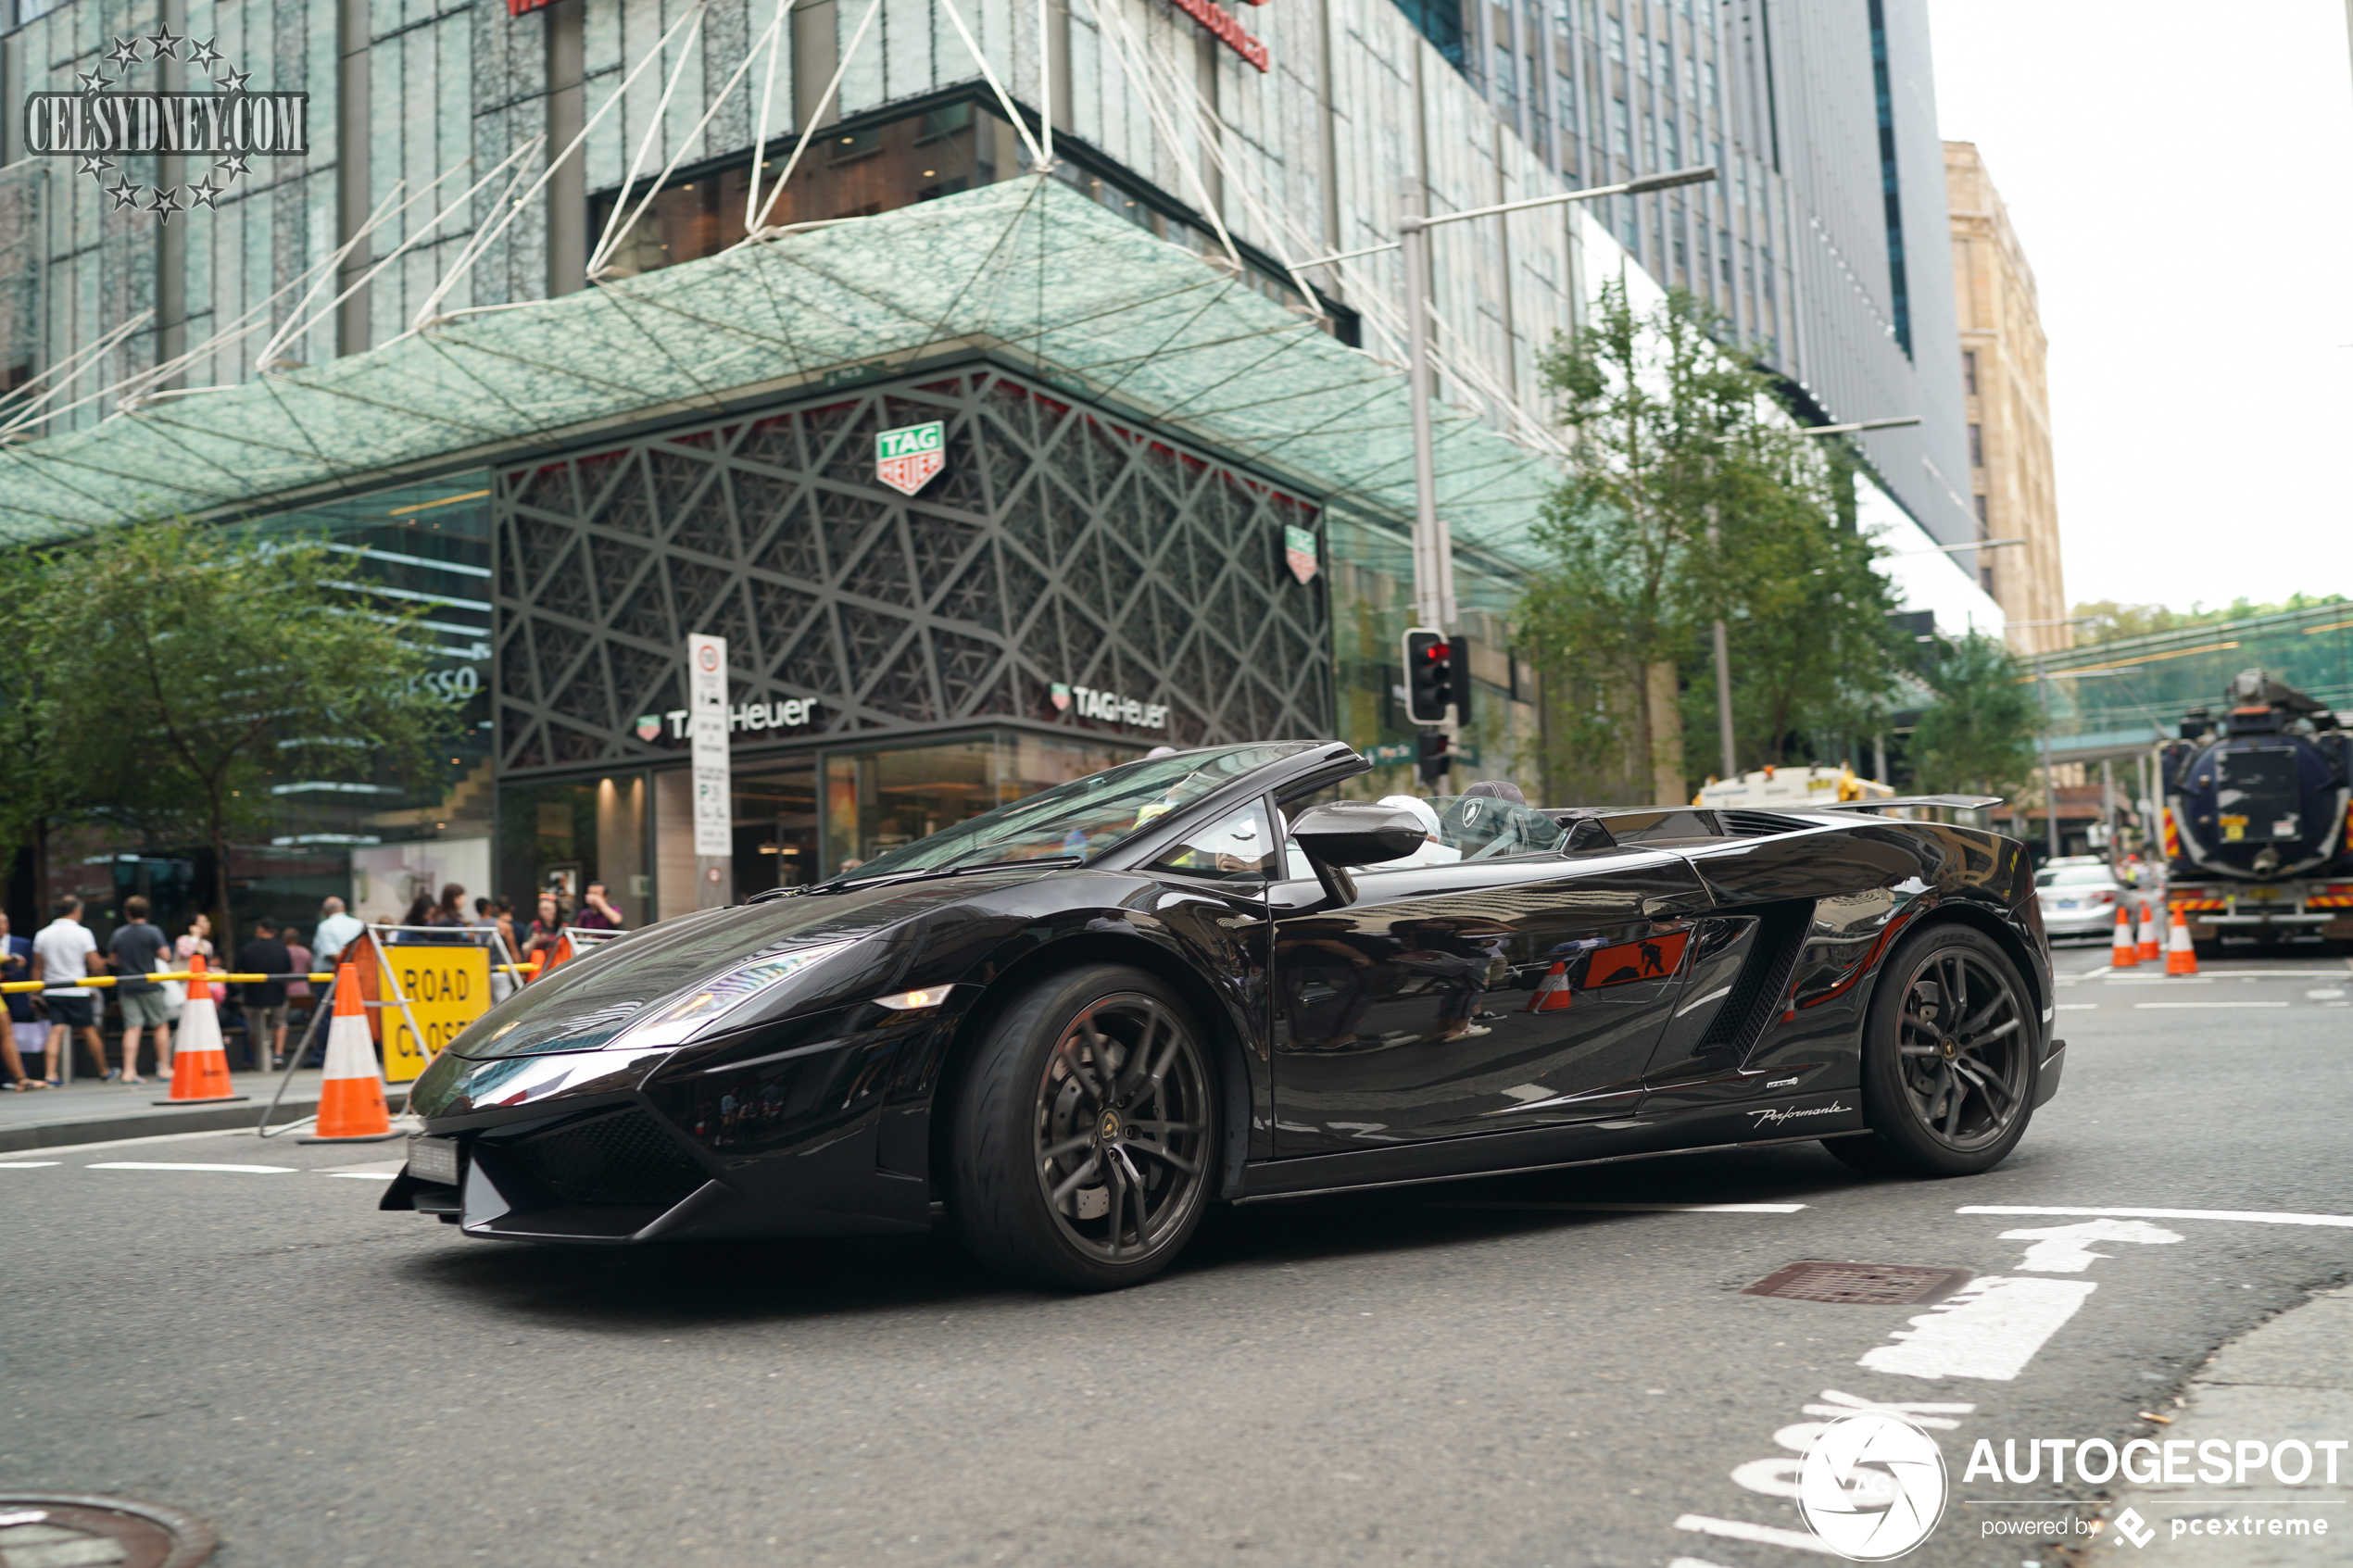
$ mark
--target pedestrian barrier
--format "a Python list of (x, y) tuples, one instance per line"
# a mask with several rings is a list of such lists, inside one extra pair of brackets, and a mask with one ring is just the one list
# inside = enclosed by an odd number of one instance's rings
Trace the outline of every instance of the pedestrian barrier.
[(2163, 957), (2161, 929), (2156, 903), (2144, 898), (2141, 908), (2141, 919), (2139, 928), (2138, 957), (2142, 962), (2155, 963)]
[(154, 1103), (166, 1105), (233, 1101), (250, 1098), (233, 1092), (216, 1007), (210, 994), (205, 962), (200, 955), (189, 960), (189, 992), (179, 1026), (170, 1096)]
[(2120, 903), (2116, 917), (2110, 964), (2111, 969), (2134, 968), (2140, 961), (2131, 912), (2127, 907)]
[(2196, 957), (2183, 911), (2180, 906), (2171, 908), (2166, 972), (2170, 975), (2195, 975), (2197, 972)]
[[(251, 984), (300, 981), (321, 984), (335, 981), (337, 974), (331, 972), (291, 972), (281, 973), (230, 972), (207, 972), (193, 970), (159, 971), (131, 976), (88, 976), (78, 980), (0, 982), (0, 995), (119, 986), (125, 978), (158, 983), (193, 981), (199, 972), (210, 984)], [(492, 972), (535, 975), (543, 966), (537, 962), (492, 965)], [(368, 1006), (395, 1006), (398, 1003), (369, 1002)]]
[(302, 1143), (384, 1142), (399, 1135), (392, 1128), (383, 1081), (369, 1035), (355, 964), (341, 964), (335, 977), (333, 1012), (329, 1027), (321, 1098), (314, 1133), (297, 1139)]

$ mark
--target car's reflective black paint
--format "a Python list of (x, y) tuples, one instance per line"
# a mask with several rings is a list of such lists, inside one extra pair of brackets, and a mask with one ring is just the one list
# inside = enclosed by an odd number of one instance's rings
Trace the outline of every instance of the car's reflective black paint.
[[(1131, 963), (1165, 978), (1209, 1030), (1226, 1128), (1215, 1192), (1230, 1200), (1861, 1131), (1859, 1038), (1881, 960), (1906, 932), (1962, 921), (1994, 937), (2025, 980), (2039, 1026), (2037, 1104), (2056, 1089), (2062, 1048), (2050, 1041), (2051, 972), (2020, 846), (1987, 831), (1824, 813), (1617, 812), (1568, 853), (1355, 873), (1355, 900), (1340, 908), (1315, 879), (1242, 883), (1143, 869), (1186, 832), (1259, 798), (1277, 808), (1366, 767), (1344, 746), (1309, 746), (1199, 800), (1087, 866), (1007, 867), (798, 893), (649, 927), (578, 960), (584, 989), (610, 965), (654, 972), (684, 946), (740, 955), (856, 939), (765, 997), (761, 1013), (721, 1035), (673, 1048), (568, 1050), (544, 1037), (524, 1055), (495, 1055), (499, 1010), (469, 1030), (418, 1080), (409, 1100), (432, 1136), (458, 1139), (466, 1163), (459, 1189), (400, 1176), (384, 1206), (436, 1212), (477, 1235), (595, 1242), (911, 1232), (927, 1228), (939, 1190), (939, 1117), (963, 1053), (1028, 986), (1081, 963)], [(875, 997), (937, 990), (934, 1006), (894, 1012)]]

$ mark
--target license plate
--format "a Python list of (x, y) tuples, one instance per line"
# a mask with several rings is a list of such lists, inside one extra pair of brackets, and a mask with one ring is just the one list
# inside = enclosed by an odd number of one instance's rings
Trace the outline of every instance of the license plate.
[(459, 1146), (455, 1139), (419, 1135), (409, 1140), (408, 1165), (409, 1173), (419, 1180), (437, 1185), (454, 1186), (459, 1185), (460, 1177)]
[(2277, 901), (2281, 896), (2281, 890), (2275, 887), (2258, 887), (2249, 889), (2241, 895), (2242, 898), (2250, 901)]

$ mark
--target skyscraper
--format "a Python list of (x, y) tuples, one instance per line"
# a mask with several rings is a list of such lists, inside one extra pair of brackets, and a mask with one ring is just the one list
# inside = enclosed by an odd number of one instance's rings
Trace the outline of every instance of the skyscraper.
[(1607, 201), (1606, 223), (1660, 282), (1692, 289), (1725, 313), (1809, 413), (1829, 423), (1919, 414), (1921, 425), (1866, 433), (1859, 443), (1887, 490), (1942, 544), (1974, 539), (1945, 222), (1925, 0), (1464, 0), (1462, 65), (1503, 118), (1572, 185), (1604, 184), (1667, 169), (1712, 162), (1722, 178), (1660, 197)]

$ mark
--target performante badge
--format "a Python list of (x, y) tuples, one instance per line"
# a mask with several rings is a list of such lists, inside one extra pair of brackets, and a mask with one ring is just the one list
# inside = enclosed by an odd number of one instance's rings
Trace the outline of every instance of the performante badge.
[(1315, 577), (1318, 568), (1315, 535), (1311, 530), (1295, 526), (1287, 526), (1285, 530), (1285, 561), (1297, 581), (1303, 585)]
[(635, 732), (641, 740), (650, 742), (658, 738), (661, 725), (661, 716), (657, 714), (640, 715), (635, 721)]
[(878, 433), (875, 448), (875, 473), (883, 483), (912, 497), (940, 473), (945, 467), (943, 421), (933, 422)]

